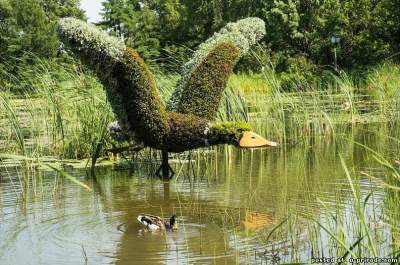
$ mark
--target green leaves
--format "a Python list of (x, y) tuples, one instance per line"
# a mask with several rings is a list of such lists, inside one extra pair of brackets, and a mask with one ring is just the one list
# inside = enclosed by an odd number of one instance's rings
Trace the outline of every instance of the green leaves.
[(34, 0), (22, 0), (16, 1), (4, 0), (0, 0), (0, 28), (2, 33), (0, 39), (0, 56), (17, 57), (26, 52), (30, 52), (41, 57), (55, 57), (57, 50), (57, 39), (55, 29), (59, 16), (72, 16), (83, 17), (83, 12), (79, 9), (78, 0), (72, 0), (61, 1), (53, 0), (44, 0), (40, 1)]
[[(372, 64), (391, 54), (390, 39), (397, 35), (391, 33), (391, 37), (387, 38), (387, 28), (383, 26), (395, 18), (387, 15), (396, 11), (383, 7), (389, 1), (380, 1), (376, 4), (372, 1), (358, 1), (354, 0), (346, 1), (333, 0), (321, 1), (279, 0), (265, 3), (263, 9), (262, 18), (266, 21), (268, 41), (275, 52), (286, 51), (289, 56), (304, 54), (317, 64), (333, 64), (333, 46), (330, 42), (331, 35), (337, 34), (341, 39), (341, 43), (337, 46), (339, 66), (349, 67)], [(393, 32), (397, 31), (392, 28)]]
[(146, 1), (142, 1), (132, 0), (128, 1), (114, 0), (109, 0), (103, 3), (104, 8), (104, 12), (103, 16), (104, 20), (101, 24), (112, 30), (116, 35), (125, 39), (127, 46), (131, 47), (138, 51), (142, 58), (148, 61), (148, 60), (156, 58), (160, 52), (160, 42), (159, 40), (161, 37), (159, 32), (160, 28), (159, 19), (153, 5)]

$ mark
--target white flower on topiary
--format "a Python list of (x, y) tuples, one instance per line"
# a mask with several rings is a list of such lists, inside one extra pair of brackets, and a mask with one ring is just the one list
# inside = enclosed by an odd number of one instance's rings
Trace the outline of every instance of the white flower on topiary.
[(95, 54), (104, 58), (108, 58), (116, 60), (120, 60), (122, 57), (126, 48), (123, 41), (115, 37), (111, 36), (106, 32), (100, 29), (94, 25), (78, 19), (72, 18), (62, 18), (59, 22), (58, 32), (59, 36), (69, 42), (73, 43), (74, 48), (86, 54)]
[(184, 64), (182, 71), (182, 75), (172, 96), (168, 104), (168, 110), (175, 110), (180, 100), (181, 95), (194, 70), (207, 56), (216, 46), (224, 42), (231, 42), (239, 49), (241, 57), (242, 56), (247, 53), (251, 46), (259, 41), (266, 33), (265, 24), (260, 18), (252, 17), (250, 18), (243, 19), (233, 23), (229, 23), (218, 32), (213, 34), (214, 35), (199, 46), (197, 50), (192, 56), (191, 60)]

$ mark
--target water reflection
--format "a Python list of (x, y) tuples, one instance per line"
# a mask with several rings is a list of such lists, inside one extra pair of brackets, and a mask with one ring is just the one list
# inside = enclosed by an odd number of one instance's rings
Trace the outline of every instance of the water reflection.
[[(0, 264), (85, 264), (85, 255), (89, 264), (201, 264), (231, 264), (244, 263), (265, 264), (267, 258), (271, 262), (273, 254), (278, 251), (281, 259), (289, 261), (295, 257), (305, 260), (310, 256), (310, 246), (300, 242), (308, 233), (306, 225), (299, 221), (291, 233), (299, 242), (299, 249), (291, 250), (292, 242), (280, 241), (278, 237), (267, 237), (272, 228), (290, 214), (302, 213), (323, 221), (326, 214), (318, 199), (342, 211), (351, 211), (349, 205), (349, 188), (338, 155), (340, 149), (348, 163), (364, 169), (370, 166), (369, 160), (363, 150), (348, 142), (326, 142), (320, 145), (314, 140), (314, 147), (267, 150), (239, 150), (232, 148), (221, 148), (213, 152), (192, 154), (198, 163), (190, 166), (186, 163), (174, 165), (179, 177), (170, 183), (149, 177), (148, 171), (140, 167), (130, 171), (118, 171), (111, 168), (98, 169), (94, 180), (81, 170), (72, 173), (93, 188), (93, 192), (88, 192), (75, 185), (48, 172), (43, 179), (43, 191), (37, 193), (36, 197), (31, 193), (27, 202), (23, 203), (17, 199), (18, 187), (17, 172), (8, 171), (0, 184)], [(179, 218), (179, 228), (177, 232), (146, 233), (136, 219), (137, 214), (146, 213), (168, 217), (175, 212)], [(368, 194), (371, 182), (365, 181), (361, 192)], [(380, 198), (374, 196), (379, 206)]]
[[(179, 191), (170, 189), (170, 183), (150, 180), (150, 183), (138, 181), (125, 186), (115, 185), (110, 195), (118, 194), (118, 198), (103, 197), (105, 202), (112, 211), (121, 213), (118, 226), (122, 235), (117, 245), (117, 253), (115, 259), (116, 264), (131, 264), (134, 259), (136, 264), (171, 264), (202, 261), (211, 260), (215, 261), (223, 260), (231, 264), (231, 259), (229, 253), (229, 247), (221, 243), (226, 241), (225, 234), (217, 225), (208, 223), (200, 215), (196, 216), (190, 206), (195, 204), (200, 205), (207, 205), (209, 201), (195, 199), (190, 195), (181, 197)], [(136, 217), (143, 212), (165, 216), (169, 216), (175, 213), (179, 216), (179, 227), (177, 231), (150, 232), (145, 230), (142, 225), (137, 222)], [(99, 180), (99, 186), (104, 187), (103, 183)]]

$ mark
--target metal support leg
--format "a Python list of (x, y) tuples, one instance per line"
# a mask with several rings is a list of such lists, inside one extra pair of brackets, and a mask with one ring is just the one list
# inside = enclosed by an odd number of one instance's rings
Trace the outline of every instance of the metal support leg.
[(175, 173), (168, 163), (168, 152), (166, 151), (162, 151), (162, 163), (158, 169), (156, 174), (161, 178), (165, 180), (171, 180)]

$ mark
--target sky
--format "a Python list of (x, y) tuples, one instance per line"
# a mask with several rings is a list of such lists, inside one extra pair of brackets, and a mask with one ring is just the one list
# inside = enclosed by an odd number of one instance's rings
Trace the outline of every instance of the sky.
[(100, 21), (101, 18), (100, 13), (102, 8), (102, 4), (103, 0), (81, 0), (81, 5), (82, 9), (86, 12), (86, 16), (88, 17), (90, 22), (96, 22)]

